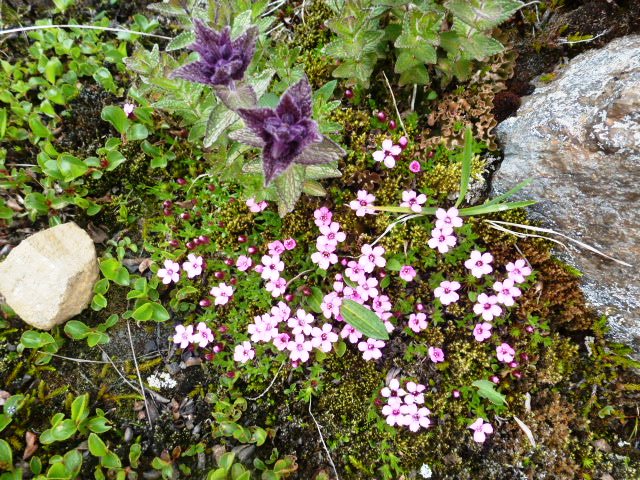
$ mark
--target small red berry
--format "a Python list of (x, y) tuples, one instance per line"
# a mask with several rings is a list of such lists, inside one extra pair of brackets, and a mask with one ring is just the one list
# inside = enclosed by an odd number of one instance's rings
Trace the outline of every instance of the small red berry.
[(529, 360), (529, 357), (527, 353), (521, 353), (520, 355), (521, 361), (526, 362), (530, 361)]
[(230, 379), (234, 378), (236, 374), (234, 373), (236, 372), (231, 371), (226, 373), (227, 378), (231, 378)]
[(173, 204), (173, 202), (169, 200), (165, 200), (163, 203), (163, 207), (166, 208), (171, 208)]
[(344, 93), (345, 97), (348, 99), (352, 99), (354, 96), (354, 92), (350, 89), (346, 89)]
[(189, 220), (191, 217), (190, 213), (186, 212), (184, 212), (180, 214), (180, 218), (183, 220)]
[(225, 275), (225, 273), (221, 271), (216, 271), (214, 274), (214, 276), (215, 278), (220, 280), (224, 279)]

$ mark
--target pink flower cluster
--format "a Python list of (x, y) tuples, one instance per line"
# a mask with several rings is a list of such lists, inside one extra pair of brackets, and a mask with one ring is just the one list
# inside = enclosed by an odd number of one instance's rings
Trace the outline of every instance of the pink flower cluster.
[(214, 341), (214, 336), (210, 328), (203, 322), (199, 322), (194, 330), (193, 325), (184, 326), (180, 324), (175, 327), (175, 334), (173, 337), (173, 343), (178, 344), (180, 348), (186, 348), (191, 344), (195, 344), (201, 348), (205, 347)]
[(249, 208), (250, 212), (254, 213), (258, 213), (264, 210), (268, 207), (268, 202), (264, 201), (258, 202), (255, 201), (254, 197), (247, 199), (246, 204)]
[(389, 382), (389, 386), (383, 388), (380, 393), (383, 397), (387, 399), (387, 404), (381, 409), (386, 418), (386, 423), (393, 427), (395, 425), (408, 427), (410, 431), (416, 432), (422, 428), (427, 429), (431, 423), (429, 416), (431, 412), (424, 405), (424, 394), (425, 386), (411, 381), (407, 382), (405, 386), (406, 390), (400, 387), (399, 381), (394, 378)]
[[(162, 281), (162, 283), (166, 285), (170, 283), (177, 283), (180, 278), (180, 264), (169, 259), (164, 261), (164, 267), (158, 270), (157, 275)], [(200, 256), (196, 256), (193, 254), (188, 254), (188, 260), (182, 264), (182, 268), (187, 274), (188, 278), (193, 278), (201, 274), (204, 266), (204, 259)]]
[(319, 227), (321, 235), (317, 238), (316, 243), (317, 252), (311, 255), (311, 259), (313, 263), (318, 264), (319, 268), (327, 271), (330, 266), (338, 263), (338, 258), (335, 252), (339, 243), (343, 242), (346, 238), (346, 234), (340, 230), (340, 224), (332, 221), (332, 213), (325, 206), (314, 213), (315, 219), (315, 224)]
[(448, 252), (450, 248), (454, 247), (457, 243), (457, 239), (454, 234), (454, 228), (461, 227), (463, 223), (461, 218), (458, 215), (458, 210), (454, 207), (449, 208), (451, 209), (445, 210), (441, 208), (437, 209), (435, 227), (431, 233), (432, 238), (428, 242), (429, 247), (433, 249), (437, 249), (440, 253), (444, 253)]
[(375, 200), (375, 196), (369, 193), (365, 190), (359, 190), (357, 193), (357, 198), (349, 203), (350, 208), (356, 211), (356, 216), (362, 217), (368, 214), (375, 214), (375, 209), (370, 208)]

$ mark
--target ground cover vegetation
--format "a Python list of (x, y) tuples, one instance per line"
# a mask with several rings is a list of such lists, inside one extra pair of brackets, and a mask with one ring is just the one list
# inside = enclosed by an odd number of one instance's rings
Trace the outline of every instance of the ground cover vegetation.
[[(511, 0), (269, 2), (243, 0), (134, 3), (120, 32), (103, 31), (120, 12), (118, 2), (101, 2), (89, 18), (73, 1), (56, 1), (34, 26), (75, 23), (100, 28), (43, 28), (4, 37), (0, 97), (0, 215), (3, 255), (29, 232), (71, 220), (86, 228), (98, 246), (101, 272), (89, 310), (49, 333), (26, 328), (6, 306), (0, 320), (0, 479), (142, 478), (271, 479), (397, 479), (638, 478), (638, 366), (625, 346), (606, 341), (606, 321), (586, 307), (579, 289), (579, 273), (551, 256), (551, 243), (539, 238), (520, 238), (490, 227), (486, 219), (528, 224), (524, 202), (509, 201), (510, 193), (489, 199), (488, 181), (500, 156), (492, 132), (498, 114), (518, 101), (504, 95), (517, 65), (508, 36), (535, 24), (536, 15), (562, 7), (562, 2), (542, 2), (534, 6)], [(34, 13), (3, 5), (12, 19)]]

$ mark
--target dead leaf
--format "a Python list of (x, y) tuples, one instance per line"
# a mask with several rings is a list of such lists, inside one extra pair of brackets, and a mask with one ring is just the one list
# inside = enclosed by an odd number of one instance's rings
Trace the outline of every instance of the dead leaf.
[(101, 228), (96, 226), (90, 221), (87, 226), (87, 230), (94, 243), (98, 244), (106, 242), (109, 238), (108, 234)]
[(152, 258), (144, 258), (140, 264), (139, 263), (138, 269), (140, 273), (144, 273), (145, 271), (149, 269), (150, 265), (154, 262), (150, 259)]
[(523, 431), (527, 437), (530, 443), (534, 448), (536, 447), (536, 443), (534, 437), (530, 428), (516, 416), (514, 415), (514, 419), (519, 426)]
[(38, 437), (35, 433), (28, 431), (25, 434), (26, 444), (24, 452), (22, 456), (23, 460), (27, 460), (37, 451), (38, 447), (37, 441)]
[(9, 392), (2, 390), (0, 390), (0, 406), (2, 406), (4, 405), (6, 401), (11, 395)]

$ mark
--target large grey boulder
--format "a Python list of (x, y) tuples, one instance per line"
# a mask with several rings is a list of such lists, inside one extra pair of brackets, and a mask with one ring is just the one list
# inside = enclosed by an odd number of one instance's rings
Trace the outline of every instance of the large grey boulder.
[(14, 249), (0, 265), (0, 293), (8, 304), (22, 320), (34, 327), (47, 330), (67, 320), (81, 312), (91, 300), (93, 285), (97, 281), (99, 272), (95, 248), (92, 240), (87, 233), (74, 223), (66, 223), (37, 233), (24, 240)]
[(547, 85), (540, 85), (532, 95), (525, 99), (516, 117), (505, 120), (496, 130), (505, 150), (505, 158), (493, 182), (497, 193), (504, 192), (524, 179), (533, 178), (535, 182), (519, 196), (539, 200), (540, 204), (534, 208), (545, 225), (591, 245), (632, 265), (631, 269), (584, 251), (574, 251), (564, 258), (584, 272), (584, 289), (587, 299), (602, 313), (609, 315), (613, 339), (627, 343), (640, 353), (640, 190), (640, 36), (634, 35), (615, 40), (602, 49), (589, 51), (576, 57), (558, 71), (558, 77)]

